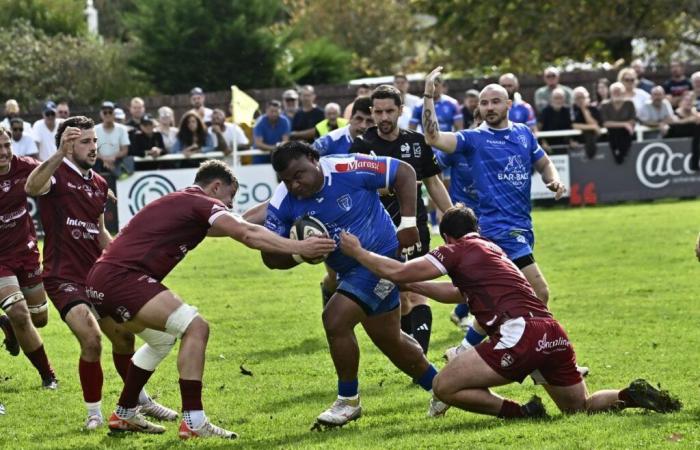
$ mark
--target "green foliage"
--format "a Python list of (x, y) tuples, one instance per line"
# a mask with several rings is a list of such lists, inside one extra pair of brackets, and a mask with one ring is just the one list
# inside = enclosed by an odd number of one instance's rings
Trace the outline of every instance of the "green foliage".
[(130, 30), (138, 41), (138, 51), (132, 61), (133, 65), (144, 71), (159, 90), (168, 93), (186, 92), (196, 84), (207, 90), (224, 90), (234, 83), (242, 88), (268, 86), (273, 84), (276, 60), (280, 54), (280, 49), (275, 46), (275, 39), (268, 27), (277, 19), (281, 10), (279, 0), (257, 0), (252, 2), (236, 0), (143, 0), (135, 3), (136, 11), (126, 15), (125, 20)]
[(84, 34), (87, 30), (86, 22), (83, 11), (85, 7), (85, 1), (81, 0), (0, 0), (0, 28), (5, 28), (10, 26), (18, 20), (28, 20), (34, 28), (42, 30), (49, 35), (63, 34), (74, 35)]
[(0, 98), (16, 98), (25, 108), (33, 106), (48, 99), (64, 99), (79, 104), (93, 104), (105, 99), (125, 97), (137, 93), (146, 95), (151, 90), (139, 73), (128, 66), (127, 61), (128, 55), (126, 47), (102, 42), (88, 36), (79, 37), (62, 34), (49, 36), (42, 31), (34, 28), (26, 21), (16, 21), (12, 27), (0, 29), (0, 69)]
[(287, 74), (281, 73), (280, 77), (287, 75), (290, 81), (300, 84), (325, 84), (344, 83), (353, 78), (357, 73), (353, 71), (352, 66), (353, 56), (351, 52), (342, 48), (325, 38), (321, 38), (308, 42), (299, 42), (296, 48), (291, 51), (292, 58)]

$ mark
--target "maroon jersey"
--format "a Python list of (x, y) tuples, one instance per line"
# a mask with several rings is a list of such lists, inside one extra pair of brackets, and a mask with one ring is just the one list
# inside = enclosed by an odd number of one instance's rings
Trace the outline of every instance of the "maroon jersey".
[(431, 251), (426, 257), (444, 274), (449, 275), (453, 283), (467, 299), (470, 310), (489, 335), (498, 330), (498, 326), (505, 320), (518, 317), (552, 317), (546, 307), (536, 296), (532, 288), (520, 270), (512, 263), (498, 246), (475, 233), (470, 233), (455, 243), (441, 246)]
[(227, 213), (225, 205), (220, 201), (206, 195), (199, 186), (192, 186), (164, 196), (150, 203), (136, 214), (108, 247), (98, 262), (107, 263), (141, 272), (160, 281), (183, 259), (187, 252), (195, 248), (206, 236), (211, 225), (220, 216)]
[(39, 210), (45, 233), (43, 278), (58, 278), (82, 284), (91, 268), (101, 253), (98, 237), (100, 232), (99, 217), (104, 212), (107, 198), (108, 186), (104, 178), (91, 170), (84, 177), (74, 164), (65, 159), (54, 174), (49, 192), (39, 198)]
[(22, 258), (29, 252), (37, 252), (36, 231), (28, 208), (27, 197), (24, 187), (29, 174), (41, 163), (31, 157), (20, 157), (13, 155), (10, 164), (10, 169), (8, 173), (0, 176), (0, 261), (10, 261)]

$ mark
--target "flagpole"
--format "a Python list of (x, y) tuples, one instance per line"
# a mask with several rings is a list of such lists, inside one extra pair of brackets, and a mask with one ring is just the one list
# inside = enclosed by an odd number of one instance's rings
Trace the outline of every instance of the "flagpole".
[[(237, 130), (238, 125), (236, 121), (235, 104), (234, 99), (235, 91), (234, 86), (231, 86), (231, 110), (233, 126), (234, 126), (233, 141), (232, 157), (233, 159), (232, 163), (234, 175), (238, 175), (239, 161), (238, 151)], [(237, 202), (233, 202), (233, 212), (236, 213), (239, 211)]]

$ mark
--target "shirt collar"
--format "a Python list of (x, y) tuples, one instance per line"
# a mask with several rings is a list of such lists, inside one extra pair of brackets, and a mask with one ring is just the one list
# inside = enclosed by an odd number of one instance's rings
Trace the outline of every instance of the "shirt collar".
[(66, 164), (73, 170), (80, 175), (83, 179), (87, 180), (91, 180), (93, 178), (94, 172), (92, 169), (88, 169), (87, 175), (83, 175), (79, 168), (68, 159), (64, 157), (62, 161)]
[(494, 129), (488, 126), (488, 125), (485, 121), (480, 124), (479, 129), (491, 133), (489, 134), (494, 134), (494, 131), (504, 131), (511, 130), (513, 126), (513, 122), (509, 120), (508, 119), (508, 124), (506, 128), (500, 129)]

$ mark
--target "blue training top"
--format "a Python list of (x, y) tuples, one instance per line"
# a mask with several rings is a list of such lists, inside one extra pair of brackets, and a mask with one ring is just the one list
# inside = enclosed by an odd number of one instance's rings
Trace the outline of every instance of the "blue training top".
[(465, 155), (473, 170), (474, 184), (479, 196), (478, 212), (482, 236), (497, 236), (503, 232), (517, 229), (532, 230), (530, 194), (531, 190), (531, 175), (535, 162), (544, 157), (545, 153), (538, 143), (530, 128), (523, 124), (509, 122), (507, 128), (498, 130), (489, 128), (485, 122), (476, 129), (464, 130), (456, 133), (457, 141), (456, 153)]
[[(395, 227), (392, 221), (380, 200), (377, 189), (391, 187), (395, 182), (399, 161), (388, 157), (375, 157), (357, 154), (321, 157), (320, 164), (325, 179), (322, 189), (311, 197), (303, 199), (298, 198), (289, 193), (284, 183), (279, 184), (268, 205), (265, 227), (286, 238), (294, 221), (305, 215), (310, 215), (324, 223), (331, 237), (338, 242), (340, 232), (344, 230), (356, 235), (365, 249), (380, 254), (387, 254), (395, 251), (398, 246)], [(339, 247), (328, 256), (326, 263), (340, 275), (358, 265), (357, 261), (343, 254)]]
[(446, 169), (451, 168), (451, 180), (449, 186), (448, 192), (453, 203), (461, 202), (472, 209), (478, 214), (478, 196), (470, 163), (466, 155), (462, 153), (455, 153), (449, 154), (439, 150), (435, 155), (441, 168)]
[[(463, 119), (460, 106), (457, 102), (443, 96), (436, 102), (434, 102), (435, 113), (440, 131), (447, 132), (453, 131), (455, 120)], [(411, 124), (417, 125), (421, 124), (423, 109), (423, 103), (421, 103), (414, 108), (412, 117), (410, 121)]]
[(320, 137), (313, 142), (313, 147), (318, 151), (321, 156), (348, 154), (353, 141), (353, 139), (350, 134), (350, 126), (348, 125), (332, 131), (325, 135)]

